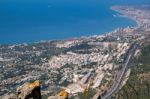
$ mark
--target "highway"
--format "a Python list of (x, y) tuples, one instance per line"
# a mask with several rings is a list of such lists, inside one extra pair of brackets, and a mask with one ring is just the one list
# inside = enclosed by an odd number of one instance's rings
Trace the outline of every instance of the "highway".
[(118, 90), (126, 73), (127, 69), (128, 71), (130, 61), (132, 58), (136, 50), (140, 44), (140, 40), (139, 42), (134, 43), (129, 49), (126, 56), (127, 56), (125, 59), (124, 64), (123, 64), (121, 69), (118, 73), (115, 79), (114, 80), (114, 81), (111, 87), (109, 88), (111, 89), (109, 89), (105, 92), (106, 93), (101, 96), (101, 99), (109, 99), (112, 95), (113, 94)]

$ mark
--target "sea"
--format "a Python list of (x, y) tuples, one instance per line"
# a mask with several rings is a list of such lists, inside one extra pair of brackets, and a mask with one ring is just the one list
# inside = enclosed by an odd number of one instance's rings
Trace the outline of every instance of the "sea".
[(118, 13), (116, 12), (111, 10), (110, 7), (114, 5), (150, 5), (150, 0), (0, 0), (0, 44), (13, 44), (28, 43), (37, 42), (45, 40), (53, 40), (70, 39), (76, 37), (86, 36), (97, 35), (103, 34), (111, 31), (117, 28), (124, 28), (130, 26), (132, 27), (137, 25), (135, 21), (128, 18), (120, 17), (114, 17), (114, 15)]

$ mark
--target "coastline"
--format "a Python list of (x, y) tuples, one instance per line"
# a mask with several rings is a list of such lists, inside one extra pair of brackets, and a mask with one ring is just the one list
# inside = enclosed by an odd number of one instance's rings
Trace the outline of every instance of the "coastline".
[(137, 26), (134, 27), (140, 27), (141, 25), (141, 24), (138, 20), (133, 17), (132, 17), (121, 11), (119, 9), (123, 7), (129, 7), (127, 6), (114, 5), (113, 7), (112, 5), (110, 9), (118, 13), (120, 17), (123, 17), (128, 18), (134, 21), (135, 23), (136, 21)]
[[(86, 37), (84, 38), (96, 36), (97, 35), (97, 36), (101, 36), (105, 35), (110, 34), (114, 31), (118, 29), (124, 29), (130, 26), (125, 26), (127, 27), (118, 27), (113, 29), (113, 30), (100, 33), (102, 34), (95, 33), (97, 34), (90, 34), (92, 35), (88, 34), (90, 35), (84, 35), (77, 37), (76, 36), (67, 38), (57, 39), (42, 40), (30, 42), (16, 43), (12, 44), (14, 43), (2, 44), (0, 44), (1, 45), (16, 45), (27, 44), (31, 44), (43, 42), (57, 41), (61, 40), (64, 40), (77, 39), (75, 38), (79, 39), (83, 38)], [(121, 6), (111, 6), (110, 10), (114, 11), (118, 13), (119, 13), (119, 17), (121, 17), (128, 18), (128, 19), (133, 21), (137, 23), (136, 24), (135, 26), (131, 26), (129, 27), (136, 28), (140, 26), (140, 23), (138, 22), (139, 21), (134, 18), (125, 14), (118, 9), (114, 8), (117, 7), (123, 7)]]

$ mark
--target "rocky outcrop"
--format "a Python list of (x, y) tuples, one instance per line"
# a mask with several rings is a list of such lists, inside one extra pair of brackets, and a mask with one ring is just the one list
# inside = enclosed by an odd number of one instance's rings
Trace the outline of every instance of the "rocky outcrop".
[(64, 89), (63, 91), (59, 91), (61, 92), (55, 96), (51, 96), (47, 98), (49, 99), (68, 99), (69, 96), (68, 91), (67, 93)]
[(41, 85), (40, 81), (38, 80), (37, 80), (32, 83), (26, 83), (21, 86), (17, 88), (17, 98), (20, 99), (41, 99), (40, 85)]

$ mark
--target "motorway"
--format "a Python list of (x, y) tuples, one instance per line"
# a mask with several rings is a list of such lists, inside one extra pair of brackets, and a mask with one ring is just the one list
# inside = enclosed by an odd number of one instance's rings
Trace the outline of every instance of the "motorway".
[(125, 59), (124, 64), (123, 64), (121, 69), (114, 80), (114, 81), (111, 87), (109, 88), (111, 89), (109, 89), (105, 92), (106, 93), (101, 96), (101, 99), (109, 99), (119, 88), (125, 75), (127, 70), (128, 70), (130, 61), (132, 58), (136, 50), (140, 44), (140, 40), (139, 42), (134, 43), (129, 49), (127, 53), (127, 57)]

